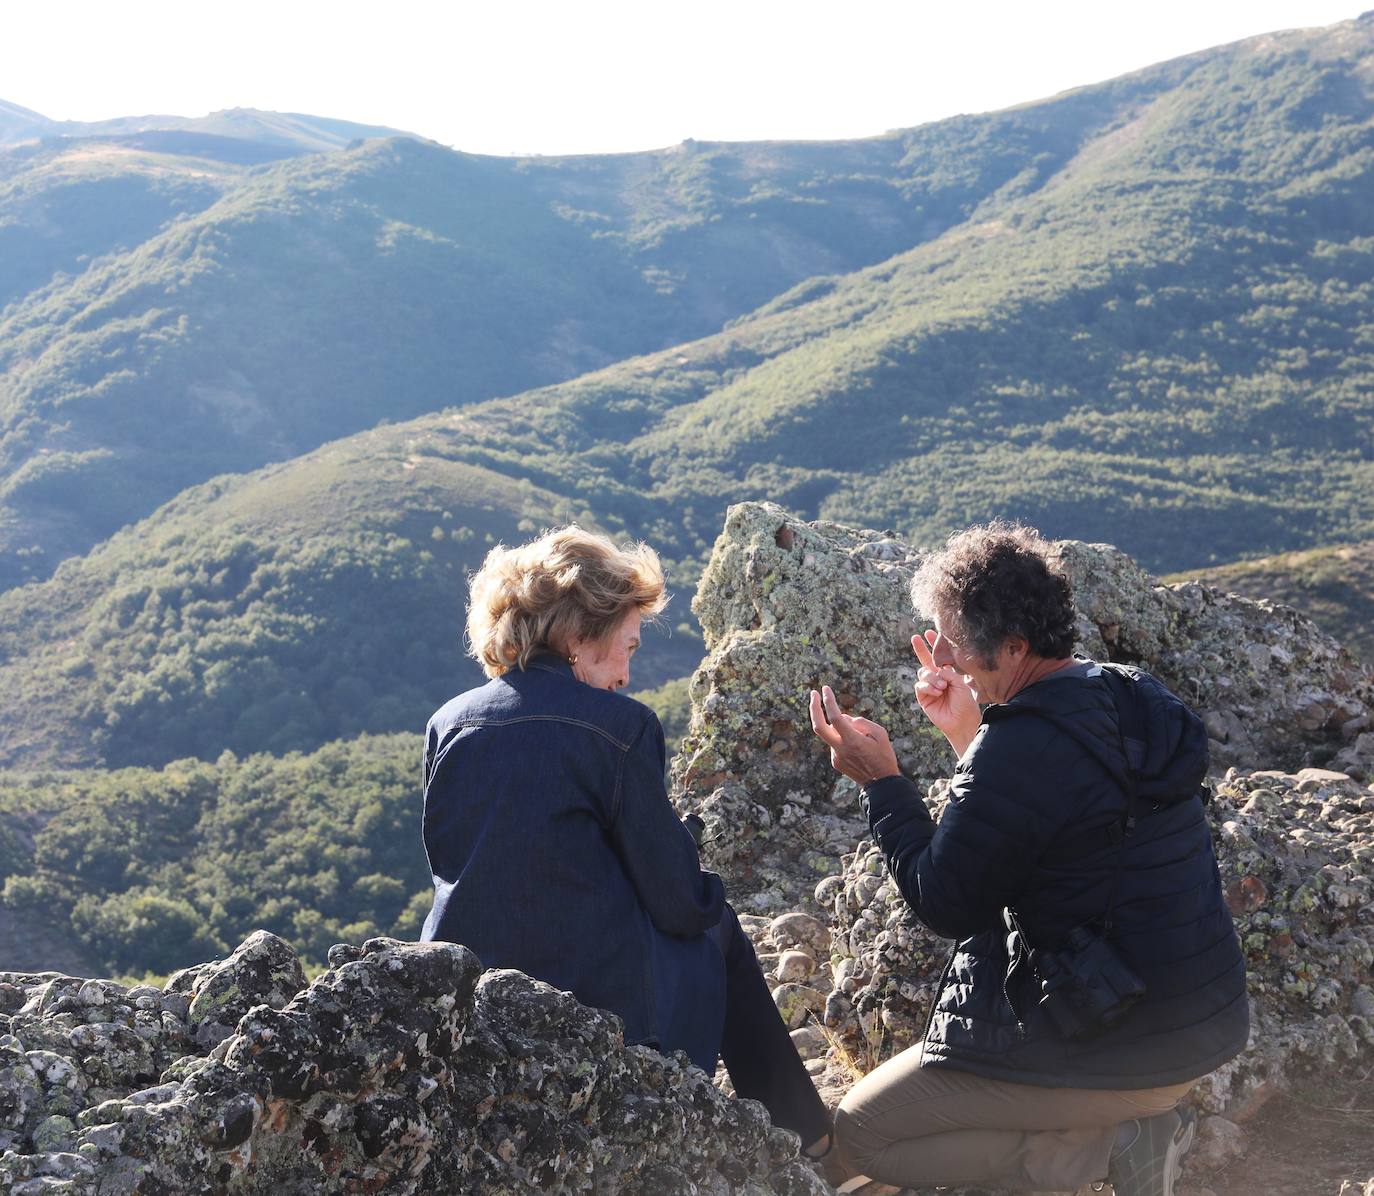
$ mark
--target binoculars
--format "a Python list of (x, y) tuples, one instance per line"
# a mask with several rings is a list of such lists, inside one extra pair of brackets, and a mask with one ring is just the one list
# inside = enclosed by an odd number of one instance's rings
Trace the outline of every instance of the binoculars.
[(1041, 989), (1039, 1004), (1064, 1038), (1074, 1040), (1090, 1038), (1113, 1027), (1145, 993), (1145, 985), (1104, 936), (1086, 927), (1076, 927), (1070, 932), (1064, 947), (1057, 951), (1033, 950), (1030, 957)]

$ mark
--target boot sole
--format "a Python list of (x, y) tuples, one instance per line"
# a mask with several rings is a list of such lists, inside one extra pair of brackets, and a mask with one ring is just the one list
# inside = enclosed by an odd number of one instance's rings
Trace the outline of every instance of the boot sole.
[(1165, 1192), (1167, 1196), (1173, 1196), (1175, 1187), (1181, 1175), (1183, 1158), (1191, 1147), (1195, 1136), (1196, 1122), (1192, 1114), (1180, 1114), (1181, 1124), (1174, 1134), (1167, 1150), (1165, 1164), (1167, 1180)]

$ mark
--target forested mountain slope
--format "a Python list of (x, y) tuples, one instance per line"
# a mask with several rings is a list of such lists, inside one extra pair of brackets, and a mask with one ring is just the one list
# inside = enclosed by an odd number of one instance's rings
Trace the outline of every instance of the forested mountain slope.
[[(0, 586), (39, 577), (191, 484), (307, 451), (325, 441), (370, 425), (556, 382), (631, 355), (705, 335), (807, 279), (880, 262), (1044, 185), (1083, 149), (1194, 74), (1215, 51), (1009, 112), (959, 118), (883, 137), (839, 143), (685, 144), (651, 153), (563, 158), (485, 159), (406, 139), (370, 141), (343, 151), (244, 168), (225, 188), (222, 171), (180, 171), (174, 186), (157, 163), (158, 185), (116, 169), (145, 222), (98, 234), (87, 226), (42, 252), (68, 272), (98, 250), (107, 255), (14, 299), (0, 324)], [(35, 219), (6, 213), (25, 201), (0, 194), (0, 215), (31, 243)], [(41, 261), (8, 286), (19, 290), (44, 273)], [(130, 246), (159, 217), (166, 226)]]
[(291, 155), (289, 150), (256, 142), (180, 132), (154, 132), (102, 138), (50, 139), (0, 152), (0, 309), (62, 276), (78, 274), (104, 255), (127, 251), (157, 234), (167, 222), (181, 215), (201, 211), (242, 178), (248, 167)]
[(399, 135), (396, 130), (319, 117), (236, 109), (194, 119), (154, 116), (97, 122), (58, 122), (0, 100), (0, 309), (51, 282), (56, 274), (79, 275), (104, 255), (127, 252), (157, 234), (172, 218), (202, 211), (253, 167), (291, 157), (343, 148), (360, 138)]
[(1374, 18), (1319, 31), (1252, 41), (1201, 63), (1181, 85), (1090, 146), (1034, 193), (983, 208), (980, 219), (867, 271), (808, 283), (712, 338), (575, 382), (410, 425), (421, 451), (522, 471), (554, 491), (575, 490), (597, 513), (631, 513), (636, 527), (689, 548), (712, 537), (724, 499), (752, 493), (927, 539), (993, 513), (1025, 516), (1053, 533), (1120, 542), (1153, 568), (1180, 567), (1276, 547), (1334, 541), (1363, 535), (1374, 515), (1374, 404), (1374, 103), (1370, 91)]
[[(1194, 58), (1131, 79), (996, 117), (1005, 126), (1120, 100), (1109, 128), (1030, 184), (1004, 187), (965, 222), (872, 268), (806, 282), (719, 333), (546, 388), (378, 428), (277, 467), (194, 490), (51, 578), (0, 597), (0, 684), (14, 699), (0, 727), (0, 763), (155, 763), (190, 754), (311, 747), (342, 735), (416, 727), (437, 701), (473, 679), (455, 633), (464, 571), (479, 562), (488, 536), (510, 538), (569, 515), (651, 540), (668, 558), (675, 589), (689, 593), (728, 502), (755, 496), (929, 542), (957, 525), (999, 514), (1027, 518), (1052, 535), (1115, 542), (1157, 571), (1370, 536), (1374, 521), (1374, 19), (1255, 40)], [(695, 642), (681, 633), (649, 644), (639, 685), (684, 673)], [(390, 141), (366, 152), (406, 156), (437, 151)]]
[(419, 735), (360, 739), (330, 746), (307, 757), (222, 756), (212, 763), (183, 761), (159, 771), (144, 769), (0, 777), (0, 929), (12, 918), (51, 928), (46, 968), (70, 966), (73, 956), (107, 972), (168, 972), (185, 965), (198, 952), (221, 953), (248, 932), (262, 926), (290, 939), (318, 967), (331, 943), (388, 934), (415, 939), (433, 894), (419, 833)]
[[(463, 576), (495, 540), (518, 540), (536, 526), (577, 517), (595, 527), (586, 510), (514, 478), (460, 462), (417, 465), (404, 443), (382, 429), (245, 478), (225, 478), (184, 494), (149, 521), (119, 535), (84, 559), (66, 562), (51, 581), (0, 594), (0, 690), (8, 694), (0, 724), (0, 758), (74, 765), (131, 763), (221, 752), (284, 751), (380, 727), (414, 730), (470, 673), (462, 661)], [(669, 675), (688, 672), (699, 657), (699, 642), (686, 637)]]

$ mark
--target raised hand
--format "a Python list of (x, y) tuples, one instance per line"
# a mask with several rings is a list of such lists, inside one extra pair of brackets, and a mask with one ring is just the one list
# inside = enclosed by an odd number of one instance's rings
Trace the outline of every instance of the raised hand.
[(911, 638), (911, 644), (920, 664), (917, 683), (914, 688), (917, 701), (928, 718), (944, 734), (961, 757), (976, 733), (981, 720), (979, 704), (964, 677), (950, 665), (938, 666), (932, 653), (939, 633), (932, 629)]
[(819, 693), (813, 689), (810, 694), (810, 713), (813, 732), (830, 748), (832, 767), (862, 786), (881, 778), (897, 775), (900, 770), (887, 733), (883, 727), (867, 719), (848, 716), (840, 708), (830, 687), (824, 685)]

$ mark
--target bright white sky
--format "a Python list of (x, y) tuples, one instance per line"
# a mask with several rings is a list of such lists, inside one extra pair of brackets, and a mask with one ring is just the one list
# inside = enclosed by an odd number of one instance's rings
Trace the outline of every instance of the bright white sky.
[(1272, 30), (1349, 20), (1374, 0), (908, 0), (560, 0), (245, 0), (213, 5), (193, 0), (0, 0), (0, 97), (57, 119), (91, 120), (154, 113), (194, 116), (234, 106), (309, 113), (401, 128), (467, 151), (493, 154), (607, 152), (661, 147), (692, 137), (703, 140), (850, 138), (1028, 101), (1207, 47)]

